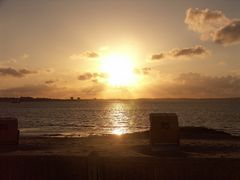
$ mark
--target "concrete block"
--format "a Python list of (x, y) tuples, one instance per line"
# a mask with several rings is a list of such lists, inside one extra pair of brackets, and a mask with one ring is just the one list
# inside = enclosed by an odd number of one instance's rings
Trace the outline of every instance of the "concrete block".
[(163, 146), (172, 145), (174, 146), (179, 145), (179, 133), (178, 118), (176, 114), (174, 113), (151, 113), (150, 116), (150, 141), (152, 146)]
[(18, 121), (16, 118), (0, 118), (0, 145), (14, 145), (18, 144), (19, 138)]

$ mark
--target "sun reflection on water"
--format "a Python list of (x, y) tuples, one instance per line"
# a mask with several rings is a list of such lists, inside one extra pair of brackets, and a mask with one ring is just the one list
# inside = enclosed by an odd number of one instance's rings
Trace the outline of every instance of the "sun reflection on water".
[(117, 129), (113, 129), (112, 134), (118, 135), (121, 136), (121, 135), (126, 133), (126, 129), (120, 128), (115, 128)]
[(121, 136), (120, 135), (130, 132), (129, 131), (129, 118), (126, 105), (123, 103), (113, 103), (112, 106), (112, 110), (109, 116), (111, 120), (112, 128), (110, 129), (110, 133), (113, 134)]

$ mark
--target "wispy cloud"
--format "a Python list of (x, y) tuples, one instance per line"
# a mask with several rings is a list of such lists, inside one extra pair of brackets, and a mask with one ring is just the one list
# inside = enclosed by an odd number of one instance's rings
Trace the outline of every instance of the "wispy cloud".
[(216, 43), (220, 44), (225, 45), (235, 44), (240, 42), (240, 20), (234, 19), (229, 19), (223, 12), (219, 10), (199, 9), (194, 9), (190, 8), (186, 11), (186, 15), (185, 22), (190, 30), (200, 33), (201, 37), (201, 40), (209, 40), (209, 39)]
[(46, 83), (44, 84), (52, 84), (56, 82), (56, 80), (48, 80), (44, 82)]
[(184, 58), (198, 57), (202, 57), (210, 54), (210, 51), (206, 48), (202, 46), (198, 45), (194, 47), (184, 48), (176, 48), (171, 50), (167, 52), (163, 52), (155, 54), (154, 53), (151, 57), (151, 60), (159, 60), (167, 58), (172, 59), (181, 58), (185, 59)]
[(14, 66), (19, 63), (20, 64), (26, 63), (26, 59), (27, 61), (30, 57), (30, 55), (26, 53), (23, 53), (21, 56), (8, 58), (7, 59), (3, 59), (3, 61), (1, 58), (1, 66), (5, 66), (6, 67), (11, 66), (9, 67)]
[(152, 68), (146, 67), (142, 68), (136, 68), (134, 69), (134, 73), (141, 75), (146, 75), (150, 74), (150, 73), (152, 70)]
[(92, 73), (85, 73), (83, 74), (82, 74), (78, 76), (78, 80), (84, 81), (85, 80), (89, 80), (93, 77)]
[(21, 59), (25, 60), (29, 58), (31, 56), (29, 54), (25, 53), (21, 56)]
[(49, 97), (49, 93), (50, 94), (55, 91), (56, 93), (56, 88), (54, 87), (50, 87), (46, 85), (27, 85), (25, 86), (16, 87), (12, 88), (0, 89), (0, 92), (1, 96), (17, 97), (24, 96), (30, 96), (37, 97), (35, 96), (42, 97)]
[(95, 83), (95, 84), (88, 87), (82, 89), (81, 92), (85, 96), (95, 97), (102, 93), (106, 88), (106, 85), (102, 83)]
[(78, 54), (74, 54), (70, 56), (70, 59), (77, 60), (77, 59), (92, 58), (98, 58), (99, 56), (100, 55), (96, 52), (92, 51), (88, 51)]
[(0, 67), (0, 76), (10, 76), (18, 78), (21, 78), (27, 75), (38, 73), (36, 71), (32, 71), (27, 69), (19, 69), (19, 70), (9, 67), (8, 68), (4, 67)]
[(95, 80), (99, 78), (106, 78), (107, 76), (107, 74), (105, 73), (93, 73), (87, 72), (82, 74), (81, 73), (78, 77), (78, 80), (84, 81), (87, 80)]

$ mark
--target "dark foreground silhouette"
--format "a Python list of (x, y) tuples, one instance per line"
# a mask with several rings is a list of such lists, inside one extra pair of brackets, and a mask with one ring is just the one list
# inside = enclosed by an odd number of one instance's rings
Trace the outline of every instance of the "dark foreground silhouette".
[(110, 135), (100, 136), (93, 136), (84, 138), (36, 137), (20, 137), (19, 147), (1, 147), (0, 160), (0, 180), (17, 179), (92, 179), (104, 179), (122, 180), (127, 179), (131, 180), (148, 179), (239, 179), (240, 175), (240, 138), (232, 136), (226, 133), (204, 128), (182, 127), (180, 131), (180, 149), (173, 151), (164, 151), (157, 153), (152, 152), (149, 145), (149, 132), (143, 132), (123, 135), (121, 136)]

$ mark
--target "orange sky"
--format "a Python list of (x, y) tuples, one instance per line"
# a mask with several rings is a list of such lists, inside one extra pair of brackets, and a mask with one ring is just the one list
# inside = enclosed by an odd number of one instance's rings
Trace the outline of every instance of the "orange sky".
[(240, 63), (239, 59), (240, 25), (240, 2), (236, 1), (214, 0), (210, 2), (206, 0), (200, 1), (185, 0), (181, 1), (156, 1), (152, 0), (114, 1), (107, 0), (97, 1), (73, 1), (55, 0), (49, 1), (45, 0), (39, 1), (26, 0), (22, 1), (12, 0), (1, 0), (0, 6), (0, 96), (9, 97), (30, 96), (39, 97), (68, 98), (72, 96), (84, 98), (192, 98), (233, 97), (240, 96)]

